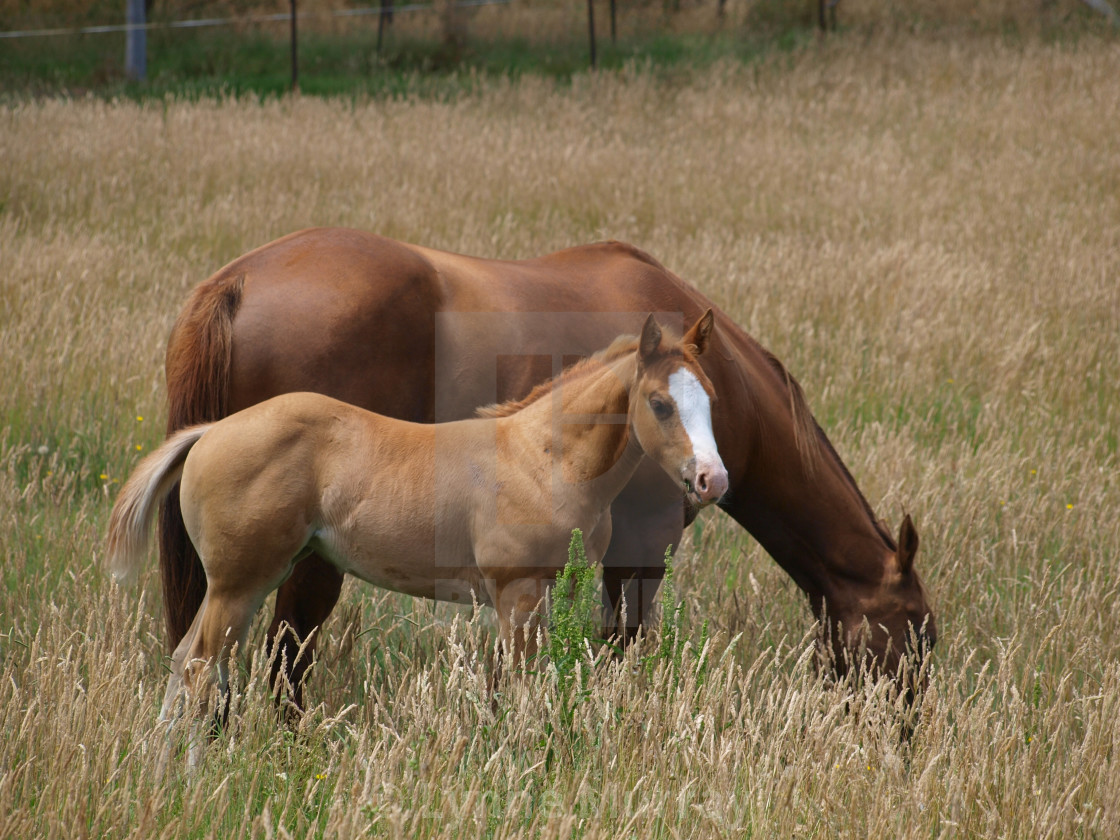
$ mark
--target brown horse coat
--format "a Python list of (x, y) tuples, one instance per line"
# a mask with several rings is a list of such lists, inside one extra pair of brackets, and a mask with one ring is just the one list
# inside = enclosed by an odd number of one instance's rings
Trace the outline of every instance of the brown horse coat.
[[(424, 422), (467, 417), (481, 404), (521, 397), (535, 384), (550, 377), (569, 356), (591, 352), (622, 332), (634, 332), (650, 310), (691, 321), (713, 304), (645, 253), (617, 241), (583, 246), (524, 261), (486, 260), (410, 245), (355, 230), (327, 228), (296, 232), (239, 257), (196, 288), (179, 317), (168, 344), (169, 431), (214, 419), (286, 391), (315, 390), (390, 416)], [(720, 398), (714, 406), (714, 434), (730, 476), (731, 488), (721, 507), (754, 536), (808, 596), (815, 613), (829, 615), (836, 653), (859, 648), (854, 636), (866, 619), (871, 636), (867, 649), (892, 670), (912, 629), (928, 648), (936, 637), (933, 617), (913, 561), (918, 536), (907, 516), (897, 542), (875, 516), (847, 469), (813, 419), (796, 382), (777, 360), (717, 308), (714, 344), (701, 363)], [(615, 606), (625, 590), (629, 617), (644, 621), (661, 575), (664, 546), (678, 544), (687, 515), (677, 488), (658, 471), (642, 467), (613, 504), (614, 534), (604, 561), (604, 596)], [(161, 516), (161, 560), (171, 641), (177, 643), (202, 598), (205, 584), (173, 503)], [(314, 556), (303, 562), (279, 594), (272, 634), (286, 621), (302, 637), (326, 618), (338, 597), (341, 577)]]

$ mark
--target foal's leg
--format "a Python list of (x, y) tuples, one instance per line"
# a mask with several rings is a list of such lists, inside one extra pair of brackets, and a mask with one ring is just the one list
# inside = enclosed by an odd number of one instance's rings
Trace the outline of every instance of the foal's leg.
[[(303, 680), (312, 663), (318, 636), (317, 629), (327, 619), (337, 602), (341, 591), (344, 575), (328, 562), (313, 553), (297, 564), (291, 576), (278, 590), (273, 620), (268, 632), (268, 654), (272, 661), (270, 683), (275, 689), (277, 703), (281, 702), (283, 690), (287, 687), (289, 698), (295, 709), (302, 711)], [(304, 645), (302, 655), (299, 648)]]
[(201, 616), (206, 605), (204, 596), (203, 602), (186, 632), (179, 641), (171, 659), (171, 673), (169, 677), (159, 718), (160, 724), (166, 727), (165, 743), (159, 754), (156, 771), (156, 780), (162, 780), (165, 775), (173, 749), (172, 736), (172, 727), (182, 716), (189, 699), (184, 681), (184, 670), (190, 650), (198, 633), (201, 622)]
[(513, 668), (518, 668), (527, 660), (532, 660), (538, 652), (538, 635), (541, 619), (540, 608), (549, 588), (548, 581), (535, 578), (525, 578), (514, 580), (500, 585), (493, 581), (487, 583), (491, 598), (498, 613), (500, 638), (504, 654), (508, 653)]
[(223, 717), (227, 708), (229, 684), (229, 661), (235, 647), (243, 650), (253, 617), (261, 601), (252, 593), (209, 588), (193, 623), (172, 657), (172, 673), (169, 679), (161, 716), (162, 721), (173, 722), (185, 711), (192, 718), (190, 727), (188, 761), (191, 768), (198, 764), (205, 741), (206, 719), (217, 688), (217, 718)]

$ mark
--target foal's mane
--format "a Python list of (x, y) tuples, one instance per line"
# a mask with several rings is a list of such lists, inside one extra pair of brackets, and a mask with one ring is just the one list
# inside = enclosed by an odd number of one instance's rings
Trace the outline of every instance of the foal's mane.
[(636, 350), (638, 345), (638, 336), (623, 335), (618, 337), (606, 348), (573, 363), (552, 379), (539, 383), (523, 398), (510, 400), (478, 408), (476, 412), (478, 417), (493, 418), (509, 416), (538, 401), (545, 395), (551, 393), (559, 384), (568, 383), (581, 378), (591, 371), (616, 360), (621, 357)]
[[(579, 360), (562, 371), (558, 376), (537, 385), (523, 399), (517, 399), (478, 408), (476, 414), (480, 417), (493, 418), (509, 416), (538, 401), (545, 395), (551, 393), (558, 385), (574, 381), (638, 349), (639, 337), (632, 335), (623, 335), (616, 338), (610, 345), (588, 357)], [(664, 356), (680, 356), (691, 363), (696, 361), (691, 345), (681, 343), (679, 339), (670, 339), (663, 342), (657, 353)]]

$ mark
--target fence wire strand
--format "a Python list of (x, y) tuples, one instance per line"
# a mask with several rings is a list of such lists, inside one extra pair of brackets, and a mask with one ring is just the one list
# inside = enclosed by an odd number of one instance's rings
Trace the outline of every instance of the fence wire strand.
[[(113, 24), (81, 27), (10, 31), (0, 31), (0, 39), (9, 39), (71, 35), (101, 34), (168, 29), (191, 29), (244, 24), (282, 22), (290, 22), (291, 13), (273, 13), (232, 17), (156, 22)], [(387, 14), (397, 14), (436, 9), (431, 3), (413, 3), (403, 5), (366, 7), (351, 9), (297, 12), (297, 20), (330, 17), (354, 17)], [(494, 5), (508, 5), (513, 0), (460, 0), (452, 5), (461, 8), (467, 8)]]

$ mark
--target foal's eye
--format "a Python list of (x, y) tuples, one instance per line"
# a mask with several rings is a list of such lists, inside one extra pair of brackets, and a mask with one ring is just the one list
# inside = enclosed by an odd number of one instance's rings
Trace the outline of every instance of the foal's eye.
[(650, 406), (656, 418), (663, 421), (670, 418), (673, 413), (673, 405), (657, 397), (650, 398)]

